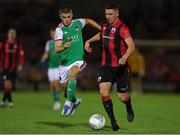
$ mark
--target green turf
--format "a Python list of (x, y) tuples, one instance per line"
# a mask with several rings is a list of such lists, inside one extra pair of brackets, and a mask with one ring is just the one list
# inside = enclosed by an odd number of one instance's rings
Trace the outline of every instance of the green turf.
[[(51, 96), (49, 92), (14, 92), (13, 95), (15, 105), (13, 109), (7, 108), (0, 108), (0, 133), (43, 133), (41, 134), (48, 133), (66, 133), (73, 134), (77, 133), (82, 134), (88, 133), (89, 134), (122, 133), (126, 134), (137, 133), (156, 133), (160, 134), (165, 133), (180, 133), (180, 95), (166, 94), (163, 95), (159, 94), (140, 94), (132, 95), (132, 99), (134, 107), (135, 113), (135, 121), (129, 124), (126, 118), (126, 113), (124, 105), (117, 100), (117, 96), (112, 92), (112, 99), (114, 103), (114, 108), (116, 117), (118, 122), (120, 126), (120, 130), (117, 132), (112, 131), (108, 118), (106, 114), (103, 109), (99, 95), (97, 92), (78, 92), (77, 95), (82, 98), (83, 102), (82, 102), (74, 116), (65, 117), (60, 115), (60, 111), (52, 111), (52, 103)], [(89, 128), (88, 123), (88, 118), (95, 113), (99, 113), (105, 116), (106, 120), (106, 126), (101, 130), (96, 131)], [(64, 103), (64, 98), (62, 102)], [(2, 96), (2, 92), (0, 95)]]

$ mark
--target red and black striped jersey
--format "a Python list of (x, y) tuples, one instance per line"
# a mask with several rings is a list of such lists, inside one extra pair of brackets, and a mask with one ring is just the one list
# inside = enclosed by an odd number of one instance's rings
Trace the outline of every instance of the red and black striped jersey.
[(24, 52), (21, 44), (19, 44), (16, 40), (14, 43), (10, 43), (7, 39), (5, 43), (1, 43), (0, 45), (1, 57), (1, 61), (3, 70), (8, 70), (15, 71), (18, 64), (23, 64), (24, 62)]
[(111, 26), (107, 23), (104, 23), (103, 25), (101, 34), (102, 38), (102, 59), (101, 64), (103, 65), (107, 65), (113, 67), (118, 67), (118, 61), (125, 53), (127, 49), (127, 46), (125, 42), (125, 39), (131, 36), (130, 32), (129, 31), (128, 27), (119, 20), (115, 23), (115, 24)]

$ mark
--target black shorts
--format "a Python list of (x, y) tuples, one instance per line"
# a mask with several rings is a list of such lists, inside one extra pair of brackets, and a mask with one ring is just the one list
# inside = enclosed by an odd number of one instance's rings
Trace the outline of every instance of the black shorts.
[(3, 72), (3, 81), (10, 80), (11, 81), (15, 81), (17, 76), (17, 75), (15, 71), (5, 70)]
[(113, 85), (116, 81), (117, 87), (117, 92), (121, 93), (125, 93), (128, 89), (129, 79), (129, 70), (128, 66), (115, 67), (106, 66), (102, 66), (100, 69), (99, 75), (98, 78), (98, 83), (107, 82), (111, 82), (112, 84)]

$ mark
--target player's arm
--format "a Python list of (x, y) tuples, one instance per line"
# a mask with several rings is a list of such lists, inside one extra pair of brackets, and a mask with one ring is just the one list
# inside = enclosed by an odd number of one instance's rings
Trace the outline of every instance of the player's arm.
[(49, 42), (47, 41), (46, 43), (44, 52), (41, 58), (41, 62), (43, 62), (47, 60), (49, 56)]
[[(92, 52), (92, 49), (90, 45), (91, 45), (91, 43), (98, 41), (101, 39), (101, 33), (100, 32), (98, 33), (94, 36), (85, 42), (85, 50), (90, 53)], [(92, 43), (92, 45), (93, 45), (93, 44)]]
[(63, 46), (62, 44), (62, 40), (56, 40), (55, 43), (55, 51), (58, 52), (56, 53), (61, 52), (70, 47), (71, 43), (71, 39), (67, 39), (67, 40)]
[(85, 24), (91, 25), (93, 27), (98, 30), (101, 30), (101, 27), (98, 23), (91, 19), (87, 18), (85, 19), (83, 20), (85, 20)]
[(45, 51), (42, 56), (41, 61), (42, 62), (46, 61), (48, 58), (48, 51)]
[(135, 47), (134, 42), (131, 36), (129, 38), (125, 39), (126, 45), (127, 43), (128, 48), (126, 52), (123, 57), (125, 57), (127, 59), (132, 53), (135, 49)]
[(63, 44), (63, 33), (61, 29), (60, 28), (56, 28), (55, 33), (54, 39), (55, 41), (55, 50), (57, 53), (63, 51), (67, 48), (70, 47), (71, 43), (71, 38), (67, 38), (66, 42)]
[(128, 27), (124, 26), (120, 29), (120, 32), (119, 32), (121, 39), (122, 37), (125, 42), (127, 46), (127, 49), (125, 53), (119, 60), (119, 65), (124, 65), (126, 62), (128, 58), (132, 53), (135, 49), (135, 46), (129, 30)]

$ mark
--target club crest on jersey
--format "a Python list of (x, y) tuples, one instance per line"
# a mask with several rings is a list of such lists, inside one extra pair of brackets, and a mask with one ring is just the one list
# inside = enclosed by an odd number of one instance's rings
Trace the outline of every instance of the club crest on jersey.
[(116, 28), (112, 28), (111, 31), (113, 34), (116, 30)]
[(75, 30), (79, 30), (79, 26), (75, 26)]

